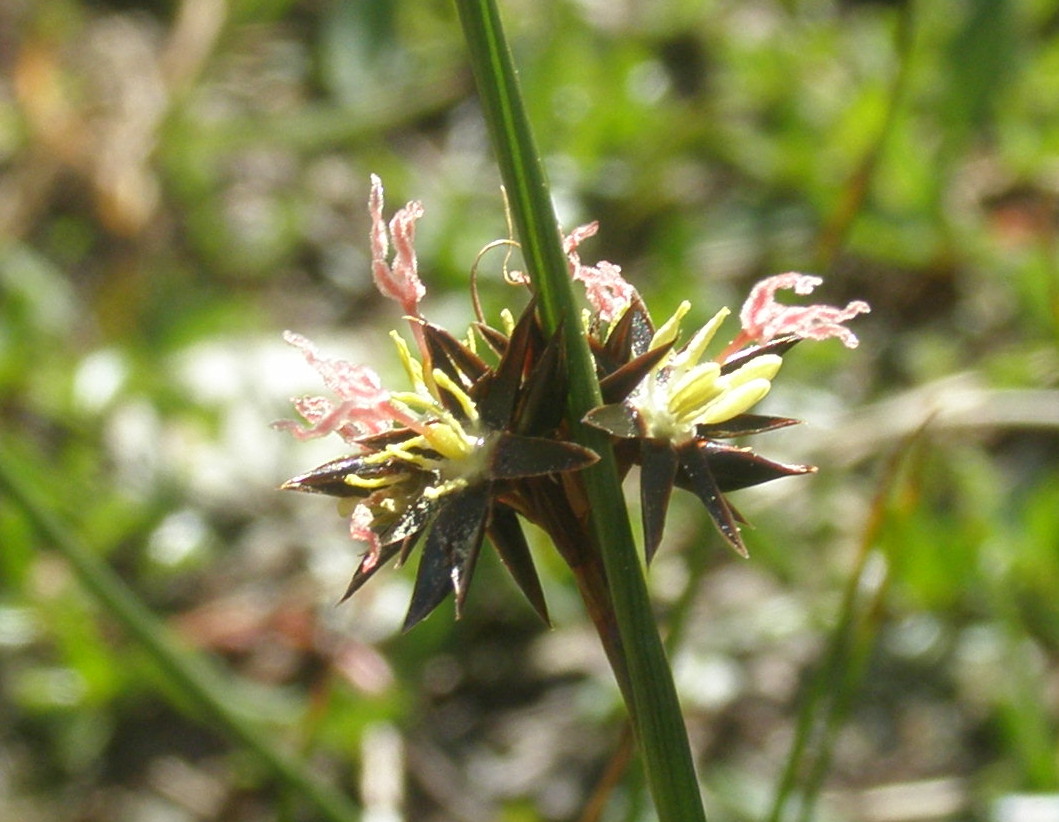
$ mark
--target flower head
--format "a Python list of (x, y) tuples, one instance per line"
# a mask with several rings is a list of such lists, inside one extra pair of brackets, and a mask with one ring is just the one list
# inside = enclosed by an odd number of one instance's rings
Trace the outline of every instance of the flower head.
[[(730, 311), (724, 307), (680, 348), (675, 348), (681, 321), (691, 307), (686, 301), (653, 335), (642, 354), (603, 380), (604, 388), (622, 373), (621, 389), (608, 397), (609, 403), (590, 412), (584, 420), (620, 438), (639, 443), (631, 459), (641, 464), (641, 497), (647, 558), (651, 559), (660, 541), (672, 486), (683, 486), (700, 497), (725, 540), (741, 555), (747, 553), (739, 532), (740, 517), (723, 493), (781, 477), (814, 472), (813, 466), (780, 464), (722, 440), (768, 431), (797, 423), (793, 419), (750, 414), (750, 410), (765, 397), (782, 364), (782, 355), (800, 339), (824, 339), (835, 335), (848, 345), (856, 345), (856, 337), (840, 323), (870, 309), (859, 300), (842, 309), (818, 305), (802, 308), (779, 306), (772, 297), (779, 288), (793, 288), (799, 293), (810, 293), (820, 278), (789, 274), (768, 278), (755, 286), (741, 313), (743, 330), (721, 354), (707, 360), (707, 350)], [(745, 347), (756, 340), (760, 345)]]
[[(505, 309), (501, 331), (488, 325), (475, 300), (476, 325), (464, 341), (424, 319), (419, 309), (425, 290), (418, 276), (414, 237), (423, 206), (411, 201), (385, 223), (382, 181), (372, 175), (370, 198), (372, 271), (379, 291), (401, 304), (415, 336), (417, 357), (397, 333), (391, 333), (411, 388), (387, 391), (374, 369), (322, 354), (309, 339), (289, 331), (283, 336), (319, 375), (330, 395), (297, 398), (292, 402), (304, 422), (282, 421), (274, 425), (303, 440), (337, 433), (349, 453), (288, 480), (282, 488), (336, 496), (349, 520), (350, 536), (368, 545), (346, 590), (347, 598), (392, 559), (403, 562), (418, 548), (420, 557), (405, 627), (416, 625), (452, 593), (460, 615), (483, 540), (487, 534), (517, 584), (540, 615), (547, 618), (543, 595), (519, 516), (543, 526), (577, 573), (593, 568), (592, 543), (586, 531), (587, 503), (576, 472), (598, 460), (597, 454), (568, 440), (563, 410), (567, 386), (561, 330), (549, 338), (541, 328), (533, 298), (517, 321)], [(599, 229), (589, 222), (562, 238), (571, 276), (584, 284), (590, 308), (583, 327), (593, 354), (605, 404), (589, 412), (584, 421), (612, 434), (622, 472), (639, 463), (646, 555), (650, 561), (660, 542), (672, 487), (687, 488), (701, 499), (726, 542), (746, 556), (738, 525), (745, 521), (724, 496), (730, 491), (815, 470), (812, 466), (779, 464), (726, 441), (795, 424), (796, 420), (751, 413), (769, 391), (786, 351), (800, 340), (836, 337), (852, 348), (858, 340), (842, 323), (870, 309), (858, 300), (844, 307), (779, 305), (774, 294), (782, 288), (808, 295), (820, 278), (791, 273), (769, 278), (754, 286), (741, 312), (742, 329), (720, 354), (707, 354), (730, 310), (724, 308), (679, 346), (681, 323), (691, 308), (687, 301), (656, 330), (640, 295), (612, 262), (582, 263), (578, 247)]]
[(330, 495), (343, 499), (352, 537), (369, 545), (346, 591), (347, 598), (395, 555), (402, 562), (417, 546), (423, 548), (405, 628), (413, 626), (454, 592), (460, 614), (484, 537), (488, 533), (516, 582), (542, 617), (547, 618), (543, 595), (512, 503), (533, 514), (519, 499), (518, 484), (532, 478), (578, 470), (598, 459), (590, 450), (538, 434), (551, 432), (563, 388), (562, 359), (553, 355), (558, 346), (543, 344), (532, 303), (508, 336), (492, 329), (490, 338), (504, 349), (495, 367), (489, 367), (470, 347), (439, 327), (418, 320), (418, 336), (430, 372), (397, 334), (392, 335), (413, 390), (388, 392), (373, 369), (322, 355), (307, 338), (288, 332), (285, 336), (316, 370), (337, 398), (311, 397), (293, 401), (309, 427), (286, 420), (275, 424), (302, 440), (337, 432), (355, 451), (288, 480), (282, 488)]

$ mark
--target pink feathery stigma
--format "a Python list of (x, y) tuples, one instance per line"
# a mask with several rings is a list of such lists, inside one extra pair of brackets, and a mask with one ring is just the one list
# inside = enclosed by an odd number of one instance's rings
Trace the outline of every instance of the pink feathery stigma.
[(742, 328), (740, 338), (744, 341), (758, 340), (762, 344), (781, 336), (792, 335), (806, 339), (821, 340), (833, 337), (840, 339), (847, 348), (855, 348), (859, 343), (857, 337), (842, 324), (860, 314), (870, 312), (870, 306), (864, 301), (852, 301), (844, 308), (818, 304), (806, 306), (789, 306), (776, 302), (774, 296), (778, 290), (793, 289), (798, 295), (808, 295), (823, 281), (819, 277), (792, 272), (765, 278), (754, 286), (740, 313)]
[(606, 261), (601, 261), (595, 266), (578, 266), (575, 271), (574, 278), (584, 283), (586, 288), (586, 297), (597, 313), (601, 321), (608, 323), (621, 314), (631, 303), (637, 292), (621, 275), (621, 267)]
[(367, 542), (370, 548), (362, 560), (358, 571), (364, 573), (373, 569), (379, 561), (381, 549), (381, 544), (378, 536), (371, 528), (374, 517), (369, 506), (362, 503), (356, 506), (350, 519), (350, 534), (352, 539)]
[(582, 265), (577, 249), (581, 242), (597, 233), (598, 229), (598, 222), (592, 222), (576, 228), (563, 238), (563, 247), (569, 262), (572, 278), (582, 282), (586, 288), (586, 297), (602, 322), (608, 323), (621, 314), (630, 304), (637, 293), (635, 288), (622, 277), (620, 267), (607, 261), (600, 261), (594, 266)]
[(585, 240), (595, 235), (598, 232), (599, 224), (597, 220), (573, 229), (570, 233), (563, 238), (563, 249), (573, 263), (576, 256), (575, 252), (579, 245)]
[(332, 432), (336, 433), (348, 442), (352, 442), (367, 432), (347, 418), (346, 410), (342, 404), (337, 405), (324, 397), (307, 397), (293, 398), (291, 400), (296, 412), (310, 425), (307, 428), (292, 420), (280, 420), (272, 423), (273, 428), (290, 432), (295, 438), (303, 441), (320, 437)]
[(309, 439), (336, 432), (347, 439), (388, 430), (397, 416), (387, 391), (382, 388), (379, 376), (369, 366), (355, 365), (345, 360), (322, 357), (313, 343), (301, 335), (288, 331), (284, 335), (284, 340), (301, 351), (307, 363), (316, 370), (326, 385), (341, 400), (337, 404), (323, 397), (307, 397), (294, 400), (296, 410), (311, 425), (307, 429), (289, 421), (277, 422), (276, 427), (289, 431), (299, 439)]
[[(417, 262), (414, 243), (416, 221), (423, 216), (423, 206), (417, 201), (411, 201), (395, 214), (389, 225), (389, 236), (383, 215), (384, 200), (382, 182), (374, 173), (371, 177), (371, 190), (369, 198), (369, 211), (372, 223), (370, 235), (372, 255), (372, 271), (378, 289), (385, 296), (399, 302), (406, 313), (418, 317), (418, 305), (425, 294), (425, 288), (417, 275)], [(395, 247), (395, 253), (392, 266), (386, 261), (389, 254), (389, 240), (391, 236)]]

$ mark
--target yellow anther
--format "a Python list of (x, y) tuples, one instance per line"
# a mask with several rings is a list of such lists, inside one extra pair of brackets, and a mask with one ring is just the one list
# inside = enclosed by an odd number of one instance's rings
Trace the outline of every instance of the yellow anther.
[(357, 488), (370, 490), (384, 487), (395, 484), (405, 478), (406, 475), (400, 474), (391, 475), (383, 477), (366, 478), (351, 474), (345, 476), (343, 479), (344, 484)]
[(772, 354), (767, 354), (756, 357), (729, 374), (719, 379), (726, 389), (735, 388), (757, 378), (770, 380), (776, 376), (783, 362), (780, 356)]
[(723, 392), (724, 386), (719, 383), (720, 365), (713, 362), (706, 362), (691, 369), (671, 388), (667, 405), (670, 413), (677, 417), (692, 415), (710, 401)]
[(501, 323), (505, 334), (510, 337), (516, 324), (513, 314), (509, 309), (503, 308), (500, 313)]
[(447, 374), (439, 369), (434, 369), (432, 373), (436, 384), (445, 389), (455, 397), (466, 417), (472, 421), (476, 421), (479, 417), (477, 410), (473, 401), (463, 388), (455, 383)]
[(685, 300), (679, 305), (674, 313), (655, 333), (648, 348), (653, 349), (666, 344), (675, 340), (679, 330), (679, 326), (681, 321), (691, 308), (690, 302)]
[(711, 424), (724, 422), (744, 413), (763, 399), (770, 390), (771, 384), (768, 379), (755, 378), (726, 392), (706, 407), (701, 415), (694, 420), (695, 424)]
[(447, 459), (454, 460), (464, 459), (473, 452), (474, 442), (468, 439), (462, 430), (445, 423), (428, 424), (423, 435), (431, 448)]
[(426, 386), (423, 377), (422, 366), (411, 354), (407, 344), (397, 331), (392, 330), (390, 333), (391, 338), (394, 342), (403, 367), (410, 381), (416, 390), (426, 391)]
[(464, 478), (457, 478), (444, 481), (434, 486), (429, 486), (423, 490), (423, 496), (429, 499), (436, 499), (446, 494), (461, 490), (468, 486), (468, 480)]
[(680, 354), (680, 365), (685, 363), (693, 365), (699, 362), (705, 354), (705, 350), (713, 339), (722, 323), (732, 313), (725, 307), (718, 311), (710, 321), (699, 330)]

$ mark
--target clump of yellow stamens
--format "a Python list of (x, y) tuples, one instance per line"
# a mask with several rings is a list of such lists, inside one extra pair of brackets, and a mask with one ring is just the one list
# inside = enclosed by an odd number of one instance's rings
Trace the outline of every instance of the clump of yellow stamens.
[[(783, 360), (778, 355), (766, 354), (754, 358), (730, 373), (722, 374), (722, 365), (714, 361), (702, 361), (707, 348), (730, 311), (724, 307), (679, 351), (665, 356), (639, 386), (630, 399), (645, 426), (648, 436), (682, 442), (695, 436), (695, 426), (724, 422), (746, 412), (767, 394)], [(690, 304), (686, 301), (679, 305), (676, 311), (656, 332), (650, 344), (651, 349), (671, 343), (677, 338), (681, 321), (690, 309)]]

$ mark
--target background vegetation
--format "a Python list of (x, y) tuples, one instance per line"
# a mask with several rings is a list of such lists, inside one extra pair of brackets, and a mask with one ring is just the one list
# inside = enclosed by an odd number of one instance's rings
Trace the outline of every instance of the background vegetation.
[[(741, 492), (734, 499), (751, 521), (749, 562), (726, 553), (699, 507), (678, 505), (649, 578), (669, 637), (712, 821), (814, 818), (859, 821), (1007, 819), (1014, 796), (1059, 790), (1059, 165), (1059, 7), (1049, 0), (510, 2), (503, 9), (564, 225), (602, 222), (584, 257), (619, 262), (660, 318), (688, 298), (700, 323), (724, 303), (736, 309), (756, 278), (791, 269), (823, 274), (825, 301), (869, 300), (855, 353), (834, 342), (800, 346), (790, 354), (765, 410), (808, 421), (754, 444), (767, 456), (819, 464), (820, 474)], [(334, 607), (359, 556), (330, 500), (279, 494), (281, 480), (339, 454), (336, 442), (297, 444), (267, 424), (290, 413), (287, 397), (317, 390), (315, 376), (279, 336), (288, 327), (401, 380), (386, 332), (401, 320), (369, 282), (366, 203), (368, 173), (384, 177), (391, 209), (413, 197), (425, 202), (419, 247), (428, 316), (456, 330), (471, 319), (467, 272), (479, 248), (506, 233), (500, 193), (453, 9), (442, 0), (48, 0), (0, 0), (0, 440), (3, 469), (125, 583), (218, 680), (239, 715), (316, 779), (351, 795), (369, 820), (575, 820), (633, 820), (651, 818), (636, 766), (621, 775), (621, 703), (570, 580), (546, 544), (537, 546), (554, 625), (541, 626), (488, 551), (460, 623), (441, 612), (406, 636), (399, 634), (413, 569), (381, 574), (349, 603)], [(26, 821), (320, 819), (303, 793), (201, 706), (85, 586), (68, 557), (6, 486), (0, 497), (0, 818)], [(481, 292), (489, 314), (522, 301), (486, 259)]]

